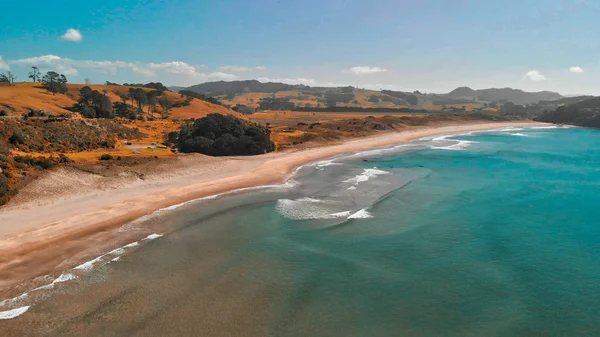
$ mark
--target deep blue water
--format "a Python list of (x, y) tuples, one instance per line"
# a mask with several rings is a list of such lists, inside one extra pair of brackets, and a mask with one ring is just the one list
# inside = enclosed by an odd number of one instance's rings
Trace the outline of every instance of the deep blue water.
[[(102, 281), (116, 291), (120, 303), (131, 303), (133, 298), (153, 297), (151, 305), (136, 307), (135, 323), (96, 315), (93, 322), (102, 321), (120, 331), (189, 333), (203, 331), (208, 335), (219, 335), (219, 327), (240, 325), (244, 335), (307, 336), (600, 336), (600, 131), (577, 128), (525, 128), (425, 139), (394, 148), (349, 156), (300, 169), (291, 186), (251, 192), (186, 206), (161, 219), (176, 229), (108, 268)], [(125, 310), (112, 300), (102, 305), (103, 313)], [(240, 312), (250, 312), (251, 317), (238, 317)]]

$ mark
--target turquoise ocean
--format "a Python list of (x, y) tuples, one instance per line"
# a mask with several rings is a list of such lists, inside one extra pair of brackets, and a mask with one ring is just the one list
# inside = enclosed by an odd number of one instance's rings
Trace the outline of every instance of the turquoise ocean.
[[(121, 257), (119, 261), (101, 266), (86, 278), (67, 286), (51, 300), (43, 301), (19, 319), (49, 319), (55, 332), (89, 331), (91, 335), (138, 335), (408, 336), (600, 336), (600, 131), (580, 128), (530, 127), (431, 137), (394, 147), (347, 155), (301, 168), (288, 183), (201, 200), (162, 212), (147, 220), (164, 226), (164, 235)], [(36, 316), (35, 312), (53, 312), (51, 316)], [(74, 302), (82, 303), (82, 309), (74, 309)]]

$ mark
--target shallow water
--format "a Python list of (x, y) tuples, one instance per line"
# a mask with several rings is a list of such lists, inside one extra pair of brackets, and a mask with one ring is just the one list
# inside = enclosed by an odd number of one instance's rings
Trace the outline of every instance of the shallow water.
[(600, 335), (600, 227), (597, 220), (600, 216), (600, 131), (575, 128), (509, 128), (504, 130), (425, 139), (393, 148), (339, 158), (301, 169), (290, 184), (208, 199), (163, 212), (148, 220), (163, 224), (165, 235), (143, 243), (133, 252), (129, 252), (73, 281), (59, 283), (45, 299), (19, 305), (33, 305), (27, 312), (12, 320), (0, 321), (0, 327), (21, 334), (101, 335), (330, 336), (585, 336)]

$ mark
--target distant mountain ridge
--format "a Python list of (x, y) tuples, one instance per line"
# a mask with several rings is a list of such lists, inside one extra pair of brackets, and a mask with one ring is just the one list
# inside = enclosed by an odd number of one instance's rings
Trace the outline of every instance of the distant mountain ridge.
[[(312, 109), (316, 105), (331, 107), (331, 103), (336, 107), (346, 106), (370, 108), (433, 107), (440, 109), (453, 106), (474, 105), (486, 108), (490, 103), (501, 104), (509, 102), (518, 105), (525, 105), (536, 104), (541, 101), (549, 102), (566, 98), (559, 93), (547, 91), (535, 92), (526, 92), (520, 89), (504, 88), (493, 88), (476, 90), (465, 86), (457, 88), (446, 94), (424, 94), (418, 91), (408, 92), (385, 90), (372, 90), (356, 88), (351, 86), (341, 87), (313, 87), (305, 85), (297, 85), (275, 82), (268, 82), (264, 83), (257, 80), (243, 80), (239, 81), (219, 81), (202, 83), (185, 88), (179, 87), (171, 87), (172, 91), (187, 90), (213, 97), (233, 106), (240, 104), (259, 107), (259, 102), (267, 97), (275, 97), (287, 99), (299, 106), (310, 105)], [(261, 106), (260, 109), (276, 109)]]
[(468, 87), (460, 87), (443, 96), (447, 98), (456, 99), (464, 99), (485, 102), (509, 102), (520, 105), (525, 105), (538, 103), (540, 101), (551, 101), (566, 98), (558, 93), (549, 91), (533, 92), (526, 92), (520, 89), (504, 88), (494, 88), (475, 90)]

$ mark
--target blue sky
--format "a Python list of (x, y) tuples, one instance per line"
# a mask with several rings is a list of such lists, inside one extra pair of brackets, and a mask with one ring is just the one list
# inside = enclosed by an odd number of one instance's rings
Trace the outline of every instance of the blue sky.
[(115, 0), (93, 1), (9, 1), (2, 5), (3, 26), (0, 32), (0, 71), (11, 69), (23, 81), (29, 67), (34, 64), (45, 70), (56, 70), (66, 74), (72, 82), (82, 82), (86, 77), (95, 83), (160, 81), (169, 85), (189, 85), (212, 80), (255, 79), (314, 85), (353, 85), (361, 87), (442, 92), (464, 85), (476, 88), (509, 86), (530, 90), (552, 90), (567, 94), (580, 93), (600, 94), (600, 41), (595, 37), (600, 29), (600, 1), (522, 0), (518, 1), (432, 0), (417, 1), (391, 0), (354, 1), (326, 0), (283, 1), (269, 0), (242, 1), (238, 0), (203, 1), (197, 0), (133, 1)]

